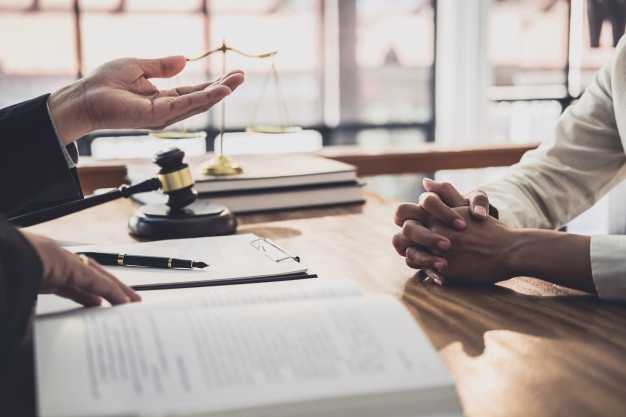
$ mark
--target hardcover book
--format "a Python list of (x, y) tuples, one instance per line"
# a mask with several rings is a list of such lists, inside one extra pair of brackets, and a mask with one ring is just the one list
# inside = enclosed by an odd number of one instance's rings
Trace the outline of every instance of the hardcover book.
[[(188, 163), (193, 173), (196, 189), (199, 193), (241, 190), (257, 190), (267, 188), (275, 188), (299, 186), (315, 184), (324, 184), (357, 181), (356, 168), (349, 164), (310, 154), (262, 154), (260, 155), (238, 155), (234, 158), (244, 169), (244, 173), (227, 176), (220, 176), (202, 175), (201, 170), (202, 163), (208, 160), (206, 156), (188, 158)], [(149, 161), (138, 161), (127, 164), (127, 173), (130, 183), (134, 184), (155, 176), (158, 168)]]
[[(198, 201), (203, 202), (221, 204), (237, 214), (293, 209), (322, 207), (338, 205), (359, 204), (365, 203), (364, 188), (364, 181), (350, 181), (325, 184), (314, 184), (299, 186), (272, 188), (266, 188), (251, 190), (241, 190), (210, 192), (202, 192), (198, 194)], [(132, 198), (142, 204), (165, 203), (167, 199), (165, 195), (159, 192), (135, 194)]]

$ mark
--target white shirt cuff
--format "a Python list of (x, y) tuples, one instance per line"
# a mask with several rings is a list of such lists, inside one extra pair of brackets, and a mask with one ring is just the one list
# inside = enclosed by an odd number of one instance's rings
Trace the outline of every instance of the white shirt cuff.
[[(78, 162), (78, 152), (75, 143), (72, 143), (66, 147), (62, 140), (54, 123), (47, 101), (46, 102), (46, 106), (48, 113), (49, 118), (54, 131), (56, 137), (60, 146), (65, 159), (70, 169), (76, 167), (76, 163)], [(68, 147), (73, 147), (72, 151), (73, 156), (68, 152)]]
[(601, 299), (610, 300), (626, 300), (626, 236), (615, 235), (591, 236), (590, 251), (591, 266), (593, 281), (598, 295)]

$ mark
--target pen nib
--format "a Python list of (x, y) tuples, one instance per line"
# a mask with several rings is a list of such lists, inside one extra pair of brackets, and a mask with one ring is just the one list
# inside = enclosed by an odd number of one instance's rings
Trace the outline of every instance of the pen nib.
[(204, 268), (208, 266), (210, 266), (204, 262), (198, 262), (194, 261), (192, 265), (193, 268)]

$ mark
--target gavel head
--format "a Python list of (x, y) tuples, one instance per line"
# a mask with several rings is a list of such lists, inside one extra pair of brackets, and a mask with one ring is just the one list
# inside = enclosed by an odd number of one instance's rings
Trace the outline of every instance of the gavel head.
[(157, 178), (161, 184), (161, 191), (168, 196), (168, 200), (166, 204), (173, 209), (180, 209), (194, 202), (197, 197), (197, 192), (194, 188), (194, 182), (189, 165), (183, 162), (184, 152), (177, 148), (171, 148), (157, 152), (151, 160), (161, 168), (157, 174)]

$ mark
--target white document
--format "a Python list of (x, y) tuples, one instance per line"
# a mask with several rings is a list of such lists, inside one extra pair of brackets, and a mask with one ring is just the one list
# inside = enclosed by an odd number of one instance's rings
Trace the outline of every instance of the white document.
[(268, 244), (267, 241), (254, 234), (237, 234), (235, 235), (184, 239), (177, 239), (119, 245), (95, 245), (66, 247), (73, 252), (85, 252), (124, 253), (130, 255), (169, 257), (205, 262), (210, 265), (203, 269), (166, 269), (126, 266), (106, 266), (108, 270), (126, 284), (139, 289), (151, 287), (200, 285), (204, 283), (236, 279), (257, 279), (272, 278), (296, 274), (306, 274), (307, 268), (295, 259), (284, 249), (277, 245)]
[[(283, 248), (271, 241), (262, 239), (253, 233), (237, 235), (187, 239), (179, 239), (121, 245), (86, 245), (65, 247), (70, 251), (75, 252), (87, 251), (92, 252), (121, 253), (140, 255), (172, 257), (206, 262), (210, 265), (203, 269), (194, 270), (182, 269), (164, 269), (128, 266), (105, 266), (105, 268), (122, 281), (138, 290), (151, 289), (142, 293), (142, 298), (146, 300), (151, 298), (177, 295), (181, 295), (182, 287), (198, 287), (210, 284), (232, 283), (241, 280), (251, 283), (255, 283), (292, 278), (306, 278), (312, 276), (307, 274), (307, 268)], [(36, 306), (36, 314), (44, 314), (80, 308), (83, 306), (68, 299), (49, 294), (39, 294)], [(161, 293), (162, 288), (176, 288), (176, 292)], [(160, 295), (154, 294), (152, 289), (158, 289)], [(187, 294), (197, 292), (192, 288)]]
[(345, 297), (332, 299), (277, 302), (219, 307), (189, 306), (184, 302), (164, 308), (155, 303), (148, 308), (140, 303), (122, 308), (84, 310), (78, 313), (35, 318), (34, 333), (39, 415), (43, 417), (102, 416), (301, 416), (336, 415), (364, 416), (459, 415), (461, 408), (448, 370), (413, 318), (399, 301), (390, 297)]

